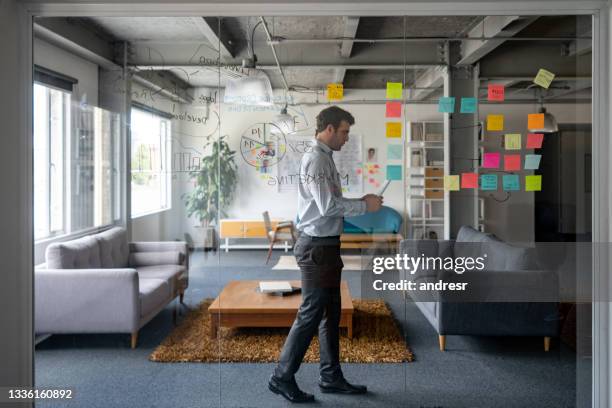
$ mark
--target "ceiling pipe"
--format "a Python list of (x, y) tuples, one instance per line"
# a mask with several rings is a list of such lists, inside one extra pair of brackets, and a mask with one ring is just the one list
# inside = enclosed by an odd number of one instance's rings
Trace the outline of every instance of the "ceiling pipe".
[[(339, 68), (363, 70), (392, 70), (415, 69), (422, 69), (439, 66), (446, 66), (445, 64), (437, 63), (430, 63), (428, 64), (412, 64), (408, 65), (398, 64), (307, 64), (303, 65), (285, 64), (283, 68), (316, 69), (330, 69)], [(166, 64), (162, 65), (133, 65), (132, 67), (143, 70), (169, 70), (182, 68), (185, 69), (201, 69), (202, 65), (192, 64)], [(257, 64), (258, 69), (270, 70), (271, 69), (278, 69), (278, 65), (265, 65)], [(232, 67), (241, 68), (241, 65), (236, 64)], [(208, 67), (212, 69), (216, 69), (218, 68), (212, 65)], [(228, 67), (228, 64), (223, 64), (222, 68)]]
[(501, 37), (492, 37), (488, 36), (470, 37), (418, 37), (396, 38), (356, 38), (354, 39), (343, 37), (319, 39), (303, 38), (286, 38), (285, 37), (271, 37), (267, 42), (273, 45), (279, 45), (285, 43), (340, 43), (344, 41), (351, 41), (359, 43), (393, 43), (416, 42), (467, 41), (483, 41), (492, 40), (515, 41), (553, 41), (557, 42), (581, 40), (592, 40), (592, 37)]
[(278, 58), (274, 44), (271, 43), (272, 37), (267, 26), (267, 24), (263, 16), (259, 17), (265, 32), (268, 39), (268, 43), (270, 46), (278, 69), (281, 75), (282, 80), (284, 85), (287, 92), (289, 92), (289, 86), (287, 81), (282, 67)]

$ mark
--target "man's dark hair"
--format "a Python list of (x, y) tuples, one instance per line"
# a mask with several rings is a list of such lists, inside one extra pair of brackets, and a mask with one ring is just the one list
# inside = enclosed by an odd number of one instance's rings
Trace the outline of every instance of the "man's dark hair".
[(324, 131), (328, 125), (332, 125), (336, 130), (340, 124), (343, 120), (349, 123), (349, 125), (353, 125), (356, 122), (352, 114), (342, 109), (337, 106), (331, 106), (324, 109), (317, 115), (316, 120), (316, 133)]

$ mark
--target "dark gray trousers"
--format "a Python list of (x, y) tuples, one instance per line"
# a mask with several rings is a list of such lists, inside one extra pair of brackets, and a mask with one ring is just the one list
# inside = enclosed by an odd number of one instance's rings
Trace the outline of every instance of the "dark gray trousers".
[(302, 233), (298, 239), (294, 248), (294, 254), (301, 271), (302, 293), (302, 302), (281, 352), (279, 363), (273, 374), (278, 378), (285, 381), (292, 381), (318, 328), (319, 333), (320, 353), (320, 376), (322, 381), (330, 382), (334, 381), (342, 376), (339, 360), (339, 326), (341, 314), (340, 281), (343, 264), (340, 255), (340, 242), (339, 237), (311, 237)]

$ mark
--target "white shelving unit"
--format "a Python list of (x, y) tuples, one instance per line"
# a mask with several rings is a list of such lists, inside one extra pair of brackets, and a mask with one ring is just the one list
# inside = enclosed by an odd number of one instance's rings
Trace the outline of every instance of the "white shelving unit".
[(449, 206), (448, 197), (444, 190), (444, 176), (447, 172), (445, 164), (445, 150), (449, 144), (445, 142), (444, 121), (428, 121), (426, 122), (408, 122), (406, 127), (407, 131), (406, 140), (406, 173), (405, 178), (407, 199), (408, 225), (408, 239), (444, 239), (449, 236), (450, 223), (447, 215)]

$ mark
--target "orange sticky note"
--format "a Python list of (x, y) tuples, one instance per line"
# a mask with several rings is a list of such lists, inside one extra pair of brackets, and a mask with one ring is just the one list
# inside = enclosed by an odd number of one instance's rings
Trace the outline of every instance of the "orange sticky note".
[(504, 129), (504, 115), (489, 114), (488, 116), (487, 114), (487, 131), (503, 131)]
[(544, 126), (544, 114), (542, 113), (536, 113), (534, 114), (528, 114), (528, 129), (542, 129)]
[(388, 118), (397, 118), (401, 117), (401, 102), (387, 102), (386, 105), (386, 112), (385, 116)]
[(521, 155), (519, 154), (511, 154), (509, 155), (504, 155), (504, 171), (520, 171), (521, 169)]
[(478, 175), (475, 173), (462, 173), (461, 178), (461, 188), (465, 188), (467, 189), (471, 188), (476, 189), (478, 188)]
[(401, 138), (402, 126), (401, 122), (387, 122), (386, 125), (386, 137), (389, 138)]
[(540, 133), (529, 133), (527, 139), (527, 143), (526, 148), (529, 149), (538, 149), (542, 147), (543, 139), (544, 135)]
[(505, 85), (489, 84), (488, 87), (488, 101), (504, 101), (505, 97)]

